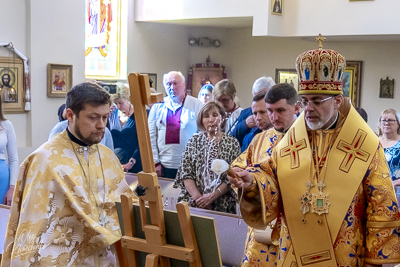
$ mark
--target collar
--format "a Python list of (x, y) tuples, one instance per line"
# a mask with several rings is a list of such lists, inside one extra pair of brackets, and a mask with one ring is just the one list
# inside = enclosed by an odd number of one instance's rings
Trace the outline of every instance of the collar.
[(71, 141), (72, 141), (80, 146), (84, 146), (87, 147), (88, 145), (83, 142), (76, 137), (70, 132), (69, 127), (67, 127), (66, 130), (69, 137)]
[(234, 105), (231, 111), (227, 112), (228, 113), (230, 114), (234, 112), (237, 108), (236, 104), (234, 101)]

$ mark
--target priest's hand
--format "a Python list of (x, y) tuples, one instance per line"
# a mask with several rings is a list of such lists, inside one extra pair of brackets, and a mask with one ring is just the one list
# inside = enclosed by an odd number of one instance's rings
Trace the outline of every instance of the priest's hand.
[(237, 167), (234, 167), (233, 170), (235, 173), (236, 177), (234, 177), (228, 174), (227, 177), (231, 183), (233, 185), (237, 188), (245, 187), (243, 188), (245, 188), (251, 185), (253, 181), (253, 176), (247, 171)]
[(14, 189), (14, 185), (10, 185), (8, 191), (7, 190), (5, 197), (4, 195), (3, 203), (6, 205), (11, 206), (12, 200)]

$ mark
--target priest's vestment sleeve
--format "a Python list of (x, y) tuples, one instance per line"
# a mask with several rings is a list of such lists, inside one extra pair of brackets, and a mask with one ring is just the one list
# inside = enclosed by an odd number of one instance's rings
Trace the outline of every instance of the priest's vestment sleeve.
[[(63, 132), (33, 152), (21, 165), (19, 176), (15, 189), (4, 249), (2, 266), (29, 266), (33, 265), (48, 266), (75, 266), (80, 264), (97, 251), (104, 249), (113, 244), (121, 238), (120, 228), (115, 206), (115, 202), (120, 200), (121, 193), (133, 197), (133, 194), (125, 180), (125, 176), (117, 158), (113, 152), (106, 147), (101, 145), (95, 146), (94, 152), (88, 155), (88, 166), (83, 156), (75, 153), (66, 133)], [(104, 227), (99, 224), (104, 213), (106, 223)], [(82, 175), (83, 168), (86, 174)]]

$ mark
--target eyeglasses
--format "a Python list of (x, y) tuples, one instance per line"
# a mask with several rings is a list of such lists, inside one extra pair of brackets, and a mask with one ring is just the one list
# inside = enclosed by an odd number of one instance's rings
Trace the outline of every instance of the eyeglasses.
[(397, 120), (389, 119), (381, 119), (380, 122), (382, 124), (386, 123), (391, 124), (395, 123), (396, 121)]
[(320, 106), (322, 103), (336, 96), (332, 96), (324, 99), (318, 100), (303, 100), (305, 99), (298, 101), (298, 103), (301, 108), (306, 108), (304, 107), (308, 106), (311, 102), (313, 106), (316, 107)]

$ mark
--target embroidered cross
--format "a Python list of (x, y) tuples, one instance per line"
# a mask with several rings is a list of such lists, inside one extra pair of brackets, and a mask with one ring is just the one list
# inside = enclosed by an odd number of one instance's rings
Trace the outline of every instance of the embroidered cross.
[(291, 163), (291, 169), (299, 167), (300, 163), (299, 158), (299, 151), (307, 147), (306, 143), (307, 142), (303, 139), (297, 142), (294, 134), (294, 130), (289, 131), (288, 142), (288, 146), (284, 147), (280, 152), (280, 156), (283, 157), (290, 155)]
[(359, 159), (365, 162), (367, 161), (370, 155), (369, 153), (363, 150), (361, 150), (361, 147), (367, 135), (367, 133), (360, 129), (358, 131), (351, 144), (348, 143), (342, 140), (338, 143), (337, 148), (338, 149), (346, 153), (346, 154), (341, 164), (339, 169), (347, 173), (350, 169), (355, 159)]

